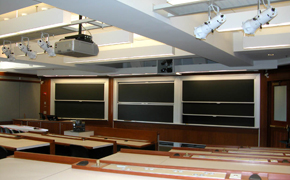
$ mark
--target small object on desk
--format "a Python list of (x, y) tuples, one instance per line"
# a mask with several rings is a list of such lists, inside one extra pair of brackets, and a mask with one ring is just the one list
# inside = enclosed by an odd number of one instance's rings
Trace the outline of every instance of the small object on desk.
[(73, 124), (73, 131), (76, 132), (85, 132), (85, 122), (83, 122), (80, 120), (75, 120), (75, 122)]
[(172, 156), (180, 156), (180, 154), (178, 153), (176, 153)]
[(229, 178), (232, 179), (241, 179), (242, 174), (239, 174), (231, 173)]
[(96, 163), (96, 167), (100, 167), (100, 160), (97, 160)]
[(191, 156), (187, 153), (183, 156), (185, 157), (189, 157)]
[(76, 164), (77, 165), (81, 166), (85, 166), (90, 162), (86, 161), (82, 161)]
[(249, 180), (262, 180), (260, 176), (257, 174), (252, 174), (249, 178)]
[(109, 138), (105, 138), (103, 139), (107, 139)]
[(128, 142), (128, 140), (123, 140), (126, 142)]
[(289, 161), (285, 159), (281, 162), (284, 163), (289, 163)]
[(219, 152), (218, 148), (217, 150), (216, 148), (215, 152)]

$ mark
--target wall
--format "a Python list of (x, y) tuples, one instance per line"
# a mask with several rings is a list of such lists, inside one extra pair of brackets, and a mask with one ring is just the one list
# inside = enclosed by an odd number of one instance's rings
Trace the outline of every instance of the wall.
[(15, 118), (39, 118), (40, 98), (40, 82), (36, 76), (33, 76), (9, 74), (0, 73), (1, 78), (0, 79), (0, 121), (3, 123), (9, 123)]
[[(108, 121), (101, 121), (87, 120), (85, 121), (87, 130), (94, 130), (98, 127), (111, 127), (128, 129), (132, 129), (153, 130), (158, 131), (160, 135), (160, 140), (166, 141), (195, 143), (204, 144), (227, 145), (257, 146), (258, 146), (259, 142), (259, 128), (226, 127), (202, 126), (174, 124), (144, 123), (136, 122), (131, 122), (113, 121), (114, 115), (114, 94), (113, 90), (115, 85), (114, 80), (117, 78), (109, 78), (108, 107)], [(45, 110), (43, 102), (51, 98), (49, 92), (51, 87), (50, 85), (50, 79), (45, 79), (42, 85), (41, 100), (41, 108)], [(42, 94), (46, 91), (46, 95)], [(47, 109), (47, 113), (51, 110)]]

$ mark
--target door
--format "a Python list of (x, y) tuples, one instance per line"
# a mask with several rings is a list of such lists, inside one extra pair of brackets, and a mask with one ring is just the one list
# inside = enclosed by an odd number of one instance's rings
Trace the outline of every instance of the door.
[(290, 81), (281, 81), (277, 82), (271, 82), (270, 93), (270, 135), (268, 141), (271, 147), (281, 147), (285, 148), (289, 142), (289, 136), (290, 114), (289, 108), (290, 96)]

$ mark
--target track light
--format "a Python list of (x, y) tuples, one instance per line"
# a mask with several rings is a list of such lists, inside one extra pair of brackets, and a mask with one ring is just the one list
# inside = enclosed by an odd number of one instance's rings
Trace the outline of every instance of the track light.
[[(206, 39), (207, 35), (211, 32), (213, 33), (215, 29), (222, 25), (226, 20), (226, 16), (222, 14), (219, 13), (219, 8), (216, 6), (212, 4), (208, 7), (209, 9), (209, 20), (205, 22), (204, 23), (204, 24), (198, 27), (195, 27), (194, 34), (197, 39)], [(213, 18), (211, 18), (211, 13), (212, 9), (217, 15)], [(214, 9), (217, 8), (217, 11)]]
[[(20, 50), (25, 53), (25, 55), (29, 57), (31, 59), (35, 59), (37, 55), (36, 56), (36, 52), (33, 52), (33, 51), (29, 49), (29, 38), (25, 37), (22, 37), (21, 39), (21, 43), (18, 45)], [(28, 42), (26, 46), (23, 42), (23, 39), (27, 39)]]
[[(47, 52), (49, 56), (52, 56), (50, 57), (56, 56), (55, 51), (54, 53), (54, 48), (52, 48), (51, 44), (50, 46), (49, 38), (49, 34), (46, 33), (42, 33), (41, 35), (41, 39), (37, 41), (37, 44), (45, 51), (43, 52)], [(45, 39), (44, 34), (47, 34), (47, 41), (43, 40)]]
[(254, 34), (256, 30), (260, 27), (260, 28), (265, 24), (272, 20), (277, 14), (277, 10), (269, 5), (268, 6), (266, 10), (264, 10), (261, 14), (260, 7), (260, 1), (257, 2), (259, 2), (258, 7), (258, 13), (255, 17), (244, 22), (243, 21), (242, 27), (244, 31), (244, 33), (250, 35), (250, 34)]
[(2, 54), (5, 54), (9, 61), (15, 61), (14, 53), (12, 52), (11, 51), (11, 41), (7, 41), (10, 42), (10, 47), (6, 47), (5, 45), (5, 41), (6, 41), (8, 40), (4, 40), (3, 43), (2, 50)]

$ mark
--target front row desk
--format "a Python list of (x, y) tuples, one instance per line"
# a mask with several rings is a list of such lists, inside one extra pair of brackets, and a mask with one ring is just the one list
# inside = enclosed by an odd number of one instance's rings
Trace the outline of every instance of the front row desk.
[[(196, 150), (190, 151), (183, 153), (176, 149), (172, 152), (166, 152), (142, 150), (122, 149), (121, 151), (97, 160), (95, 159), (81, 158), (43, 154), (20, 152), (15, 152), (14, 156), (0, 160), (0, 169), (1, 179), (42, 179), (46, 180), (59, 179), (68, 179), (72, 180), (77, 179), (96, 180), (94, 179), (119, 180), (137, 180), (148, 179), (152, 180), (171, 179), (189, 179), (200, 180), (223, 179), (231, 180), (235, 179), (248, 180), (250, 179), (255, 180), (290, 180), (290, 167), (289, 163), (283, 163), (279, 161), (275, 162), (258, 160), (257, 161), (249, 160), (221, 160), (223, 159), (212, 160), (200, 158), (192, 158), (192, 155), (196, 155)], [(278, 153), (283, 152), (283, 156), (273, 155), (267, 155), (267, 158), (274, 159), (290, 159), (290, 156), (286, 157), (287, 152), (279, 151)], [(249, 158), (256, 159), (254, 155), (248, 154)], [(268, 153), (273, 153), (276, 151), (271, 151)], [(210, 151), (213, 153), (217, 151)], [(11, 173), (12, 171), (18, 173)]]

